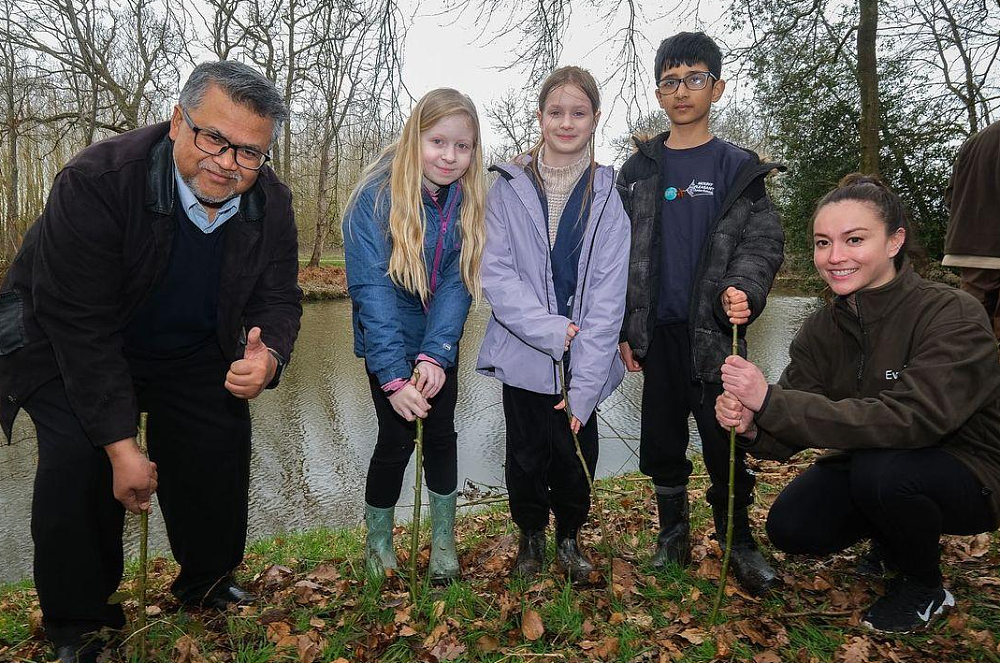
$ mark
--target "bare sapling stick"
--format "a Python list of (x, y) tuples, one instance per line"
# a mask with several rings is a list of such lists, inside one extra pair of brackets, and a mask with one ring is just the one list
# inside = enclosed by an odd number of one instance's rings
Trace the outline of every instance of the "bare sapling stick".
[[(141, 661), (146, 659), (146, 621), (148, 568), (148, 531), (149, 509), (140, 512), (140, 541), (138, 587), (138, 608), (137, 629), (139, 633), (139, 646)], [(147, 427), (147, 413), (141, 413), (137, 441), (140, 451), (147, 453), (146, 431)]]
[[(715, 621), (719, 611), (724, 595), (731, 555), (733, 532), (733, 522), (735, 470), (736, 435), (736, 427), (731, 425), (729, 433), (729, 471), (727, 493), (727, 515), (724, 550), (718, 590), (711, 614), (711, 622)], [(738, 324), (732, 323), (732, 342), (731, 355), (738, 355)]]
[(608, 589), (613, 593), (613, 565), (614, 551), (612, 543), (604, 516), (600, 497), (594, 486), (594, 481), (583, 453), (577, 433), (572, 426), (573, 416), (569, 402), (565, 366), (563, 361), (556, 362), (559, 366), (561, 385), (561, 393), (567, 418), (575, 448), (576, 454), (580, 462), (587, 481), (592, 500), (596, 511), (602, 534), (602, 540), (608, 556)]
[[(419, 550), (420, 525), (423, 473), (423, 419), (416, 416), (415, 421), (416, 426), (415, 449), (415, 474), (413, 514), (411, 524), (410, 567), (410, 587), (411, 599), (415, 604), (417, 597), (417, 558)], [(419, 381), (420, 371), (415, 369), (413, 373), (413, 381)]]

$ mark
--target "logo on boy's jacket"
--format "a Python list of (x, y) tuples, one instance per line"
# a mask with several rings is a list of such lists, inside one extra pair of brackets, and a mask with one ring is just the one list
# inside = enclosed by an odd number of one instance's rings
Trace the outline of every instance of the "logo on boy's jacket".
[(714, 182), (709, 182), (692, 180), (691, 184), (685, 189), (686, 194), (691, 197), (702, 196), (710, 196), (714, 195)]

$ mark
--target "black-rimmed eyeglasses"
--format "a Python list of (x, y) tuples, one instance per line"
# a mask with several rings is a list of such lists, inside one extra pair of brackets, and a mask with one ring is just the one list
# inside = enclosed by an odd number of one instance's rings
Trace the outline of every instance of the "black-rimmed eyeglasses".
[(213, 131), (196, 126), (185, 109), (181, 108), (182, 117), (194, 134), (194, 144), (198, 149), (207, 154), (214, 156), (221, 156), (228, 150), (233, 149), (236, 163), (241, 167), (251, 170), (258, 170), (270, 159), (269, 155), (249, 146), (233, 144), (223, 137)]
[(710, 78), (716, 78), (711, 72), (693, 72), (682, 78), (664, 78), (657, 82), (657, 87), (661, 95), (672, 95), (678, 90), (681, 83), (683, 82), (686, 88), (691, 91), (704, 89), (708, 83)]

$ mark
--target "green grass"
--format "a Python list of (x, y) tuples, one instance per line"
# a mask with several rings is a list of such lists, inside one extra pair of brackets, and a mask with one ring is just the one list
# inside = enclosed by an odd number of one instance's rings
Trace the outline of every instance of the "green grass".
[[(955, 620), (938, 623), (930, 633), (898, 638), (876, 638), (829, 611), (843, 609), (844, 596), (791, 585), (764, 600), (748, 600), (736, 594), (724, 601), (723, 622), (715, 627), (707, 622), (716, 588), (717, 546), (706, 534), (711, 525), (702, 467), (690, 487), (695, 561), (685, 569), (673, 564), (657, 571), (647, 565), (656, 535), (654, 499), (647, 482), (621, 478), (602, 482), (602, 500), (617, 547), (616, 556), (633, 588), (613, 595), (604, 585), (572, 585), (550, 567), (555, 555), (551, 535), (544, 572), (530, 581), (506, 574), (517, 546), (506, 504), (494, 504), (459, 519), (459, 551), (464, 567), (463, 579), (441, 586), (421, 585), (415, 604), (409, 598), (406, 563), (398, 576), (373, 579), (363, 577), (363, 528), (288, 533), (251, 544), (237, 577), (251, 583), (275, 563), (292, 569), (285, 585), (268, 589), (256, 584), (269, 603), (227, 613), (179, 610), (168, 589), (177, 565), (159, 558), (151, 564), (151, 604), (162, 609), (148, 627), (148, 663), (171, 663), (182, 636), (192, 638), (204, 659), (245, 663), (298, 661), (296, 649), (279, 647), (280, 625), (293, 644), (299, 637), (316, 638), (319, 661), (429, 661), (433, 647), (447, 643), (461, 651), (452, 660), (469, 662), (598, 660), (625, 663), (668, 660), (703, 662), (719, 659), (718, 642), (726, 648), (720, 660), (747, 661), (768, 650), (784, 661), (836, 662), (844, 657), (844, 647), (859, 637), (870, 645), (869, 661), (885, 660), (883, 650), (914, 663), (949, 661), (1000, 663), (994, 634), (1000, 634), (1000, 588), (981, 578), (997, 576), (998, 554), (995, 535), (991, 551), (972, 561), (945, 558), (945, 575), (960, 603)], [(0, 659), (43, 661), (52, 657), (45, 643), (31, 632), (31, 614), (38, 606), (29, 581), (0, 588)], [(861, 610), (874, 594), (874, 586), (849, 574), (854, 558), (844, 555), (823, 560), (824, 574), (845, 592), (853, 587), (851, 610)], [(759, 470), (759, 494), (770, 494), (792, 476), (767, 465)], [(777, 564), (786, 577), (812, 579), (816, 561), (787, 559)], [(539, 612), (545, 633), (533, 642), (522, 636), (522, 617), (527, 608)], [(582, 532), (582, 546), (596, 555), (605, 549), (595, 519)], [(120, 647), (118, 660), (139, 663), (136, 649)], [(405, 528), (394, 542), (402, 559), (410, 540)], [(761, 532), (765, 509), (756, 506), (751, 514), (756, 532)], [(300, 596), (294, 583), (317, 581), (318, 589)], [(336, 579), (317, 572), (319, 565), (336, 569)], [(422, 531), (423, 560), (430, 536)], [(128, 593), (133, 584), (130, 574), (121, 588)], [(125, 603), (127, 614), (134, 616), (134, 606)], [(739, 624), (757, 634), (753, 640)], [(596, 565), (603, 571), (603, 553)]]

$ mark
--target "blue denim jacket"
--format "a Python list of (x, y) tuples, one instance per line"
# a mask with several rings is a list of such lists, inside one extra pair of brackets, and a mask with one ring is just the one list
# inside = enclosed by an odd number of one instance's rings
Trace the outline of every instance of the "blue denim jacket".
[[(452, 185), (448, 198), (455, 197), (455, 210), (444, 232), (437, 274), (433, 275), (436, 249), (442, 230), (442, 216), (438, 206), (425, 191), (423, 196), (426, 221), (424, 241), (424, 256), (429, 284), (434, 278), (436, 286), (426, 309), (418, 296), (397, 286), (388, 276), (388, 265), (392, 247), (388, 229), (390, 199), (387, 183), (383, 191), (378, 191), (386, 181), (384, 177), (368, 183), (344, 217), (343, 231), (348, 290), (351, 297), (355, 355), (365, 359), (367, 370), (375, 375), (381, 385), (398, 378), (409, 378), (416, 355), (424, 354), (434, 359), (445, 369), (455, 365), (459, 343), (471, 302), (471, 297), (461, 278), (460, 267), (461, 236), (460, 227), (461, 189), (457, 183)], [(453, 201), (447, 200), (444, 208), (451, 207)]]

